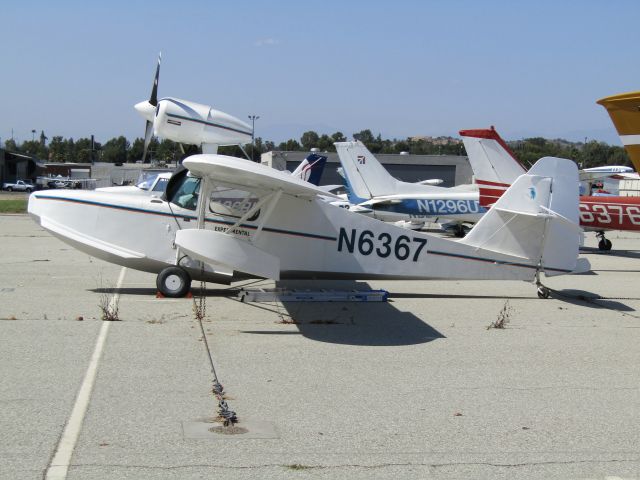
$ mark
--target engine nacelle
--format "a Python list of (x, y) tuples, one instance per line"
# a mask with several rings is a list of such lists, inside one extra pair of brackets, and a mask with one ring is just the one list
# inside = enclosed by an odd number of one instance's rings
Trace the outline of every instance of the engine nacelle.
[(177, 142), (196, 145), (211, 144), (222, 146), (227, 145), (234, 145), (250, 143), (252, 139), (252, 131), (250, 126), (237, 118), (206, 105), (174, 98), (165, 98), (158, 101), (158, 105), (153, 122), (154, 126), (154, 134), (159, 137)]

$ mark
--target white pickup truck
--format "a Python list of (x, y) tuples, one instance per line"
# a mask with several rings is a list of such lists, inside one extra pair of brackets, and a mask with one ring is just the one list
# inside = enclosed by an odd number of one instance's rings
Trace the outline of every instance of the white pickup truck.
[(18, 180), (14, 183), (4, 183), (2, 187), (3, 190), (12, 191), (20, 191), (31, 192), (36, 189), (33, 184), (26, 182), (22, 180)]

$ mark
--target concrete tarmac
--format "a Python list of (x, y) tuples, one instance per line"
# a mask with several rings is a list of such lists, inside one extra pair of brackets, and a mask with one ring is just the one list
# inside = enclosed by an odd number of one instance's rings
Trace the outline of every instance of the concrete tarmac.
[[(209, 362), (193, 312), (193, 299), (156, 299), (155, 276), (126, 269), (119, 294), (119, 320), (110, 324), (77, 440), (73, 446), (66, 479), (316, 478), (577, 478), (640, 478), (640, 235), (612, 232), (613, 251), (600, 254), (590, 233), (583, 254), (592, 262), (592, 273), (544, 280), (555, 291), (549, 300), (538, 299), (534, 285), (521, 282), (391, 281), (356, 282), (391, 292), (390, 303), (246, 304), (234, 300), (231, 287), (208, 284), (205, 327), (218, 375), (246, 433), (233, 435), (212, 434), (217, 405), (212, 395)], [(47, 234), (26, 215), (0, 215), (0, 426), (0, 479), (42, 479), (49, 468), (85, 378), (102, 325), (100, 305), (109, 299), (123, 269), (91, 258)], [(508, 323), (504, 329), (487, 329), (506, 305)], [(355, 288), (353, 282), (334, 282), (332, 288)], [(274, 282), (258, 281), (232, 285), (271, 286)], [(307, 281), (306, 286), (328, 285)]]

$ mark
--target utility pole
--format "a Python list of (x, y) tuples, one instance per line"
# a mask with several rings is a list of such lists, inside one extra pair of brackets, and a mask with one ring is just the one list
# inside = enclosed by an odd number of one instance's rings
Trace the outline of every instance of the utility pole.
[(252, 122), (252, 159), (255, 163), (255, 121), (261, 117), (259, 116), (253, 115), (249, 115), (248, 117)]

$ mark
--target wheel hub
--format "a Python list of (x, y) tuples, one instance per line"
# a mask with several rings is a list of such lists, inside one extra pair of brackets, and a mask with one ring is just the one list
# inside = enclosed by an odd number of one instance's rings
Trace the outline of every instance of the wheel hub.
[(165, 284), (168, 289), (173, 290), (179, 290), (182, 284), (182, 281), (178, 275), (169, 275), (165, 280)]

